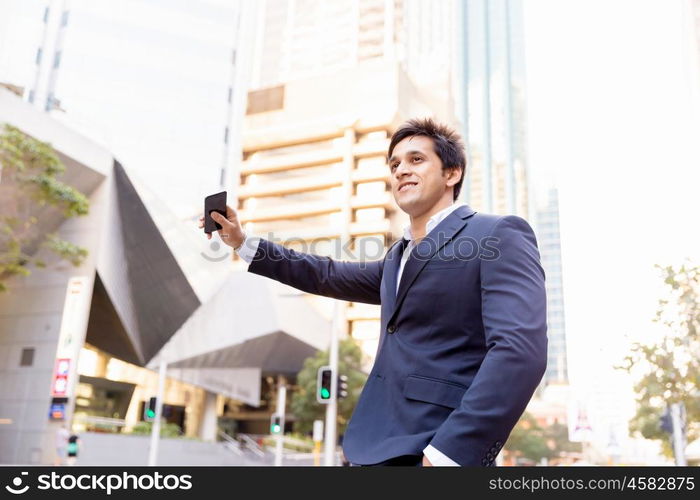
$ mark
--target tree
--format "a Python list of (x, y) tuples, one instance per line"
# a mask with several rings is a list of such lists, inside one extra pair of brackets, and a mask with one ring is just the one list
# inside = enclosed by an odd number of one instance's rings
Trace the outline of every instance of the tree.
[[(319, 404), (316, 399), (317, 373), (319, 367), (329, 364), (329, 351), (320, 351), (314, 356), (306, 359), (302, 369), (297, 375), (297, 388), (292, 396), (291, 409), (296, 419), (293, 431), (301, 433), (310, 433), (313, 428), (313, 421), (325, 418), (325, 405)], [(366, 382), (367, 376), (361, 371), (362, 351), (355, 341), (351, 337), (339, 342), (339, 348), (338, 363), (339, 373), (348, 376), (348, 397), (338, 400), (338, 431), (342, 434), (356, 405), (362, 388)]]
[(570, 442), (568, 435), (568, 427), (564, 424), (557, 422), (555, 422), (544, 429), (544, 435), (547, 441), (549, 447), (552, 451), (552, 456), (555, 457), (560, 456), (564, 453), (582, 453), (582, 444), (578, 442)]
[(509, 452), (520, 458), (521, 457), (538, 463), (542, 458), (552, 458), (553, 452), (548, 445), (544, 429), (539, 425), (534, 417), (526, 411), (513, 429), (504, 447)]
[(41, 217), (46, 217), (53, 211), (60, 211), (65, 218), (87, 215), (89, 207), (88, 199), (76, 189), (58, 180), (59, 176), (65, 172), (65, 168), (50, 144), (34, 139), (12, 125), (5, 124), (0, 137), (0, 230), (0, 292), (7, 290), (6, 280), (15, 275), (30, 275), (29, 266), (46, 267), (46, 262), (33, 256), (40, 247), (47, 248), (60, 258), (78, 267), (87, 255), (87, 250), (58, 237), (56, 233), (43, 234), (38, 230), (36, 212), (37, 207), (49, 208)]
[(686, 411), (688, 443), (700, 438), (700, 429), (697, 424), (700, 418), (700, 268), (688, 262), (677, 269), (672, 266), (656, 266), (661, 272), (668, 290), (668, 297), (660, 300), (654, 321), (665, 325), (667, 333), (658, 343), (646, 345), (634, 343), (622, 366), (618, 368), (640, 376), (634, 387), (637, 397), (637, 410), (629, 425), (631, 435), (640, 434), (645, 438), (662, 441), (664, 454), (672, 456), (670, 436), (660, 429), (660, 420), (666, 406), (675, 403), (684, 403)]

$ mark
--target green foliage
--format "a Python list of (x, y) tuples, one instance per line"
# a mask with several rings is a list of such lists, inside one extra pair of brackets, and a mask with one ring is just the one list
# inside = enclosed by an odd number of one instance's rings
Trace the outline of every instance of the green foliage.
[(700, 348), (700, 268), (688, 262), (677, 269), (672, 266), (656, 266), (660, 271), (668, 292), (668, 297), (660, 300), (654, 321), (665, 326), (667, 333), (658, 343), (647, 345), (635, 342), (620, 368), (634, 374), (641, 374), (634, 388), (637, 395), (637, 410), (629, 426), (631, 435), (640, 434), (647, 439), (662, 440), (664, 454), (672, 456), (670, 436), (660, 429), (660, 419), (667, 405), (681, 402), (685, 404), (688, 426), (688, 443), (700, 438)]
[[(30, 137), (14, 126), (6, 124), (0, 136), (0, 176), (3, 198), (3, 212), (0, 216), (0, 292), (7, 290), (6, 280), (13, 275), (26, 276), (30, 274), (29, 266), (46, 267), (46, 262), (31, 255), (36, 248), (45, 247), (61, 259), (79, 267), (87, 255), (87, 250), (61, 239), (55, 234), (38, 234), (38, 218), (32, 214), (42, 207), (59, 211), (65, 218), (86, 215), (89, 209), (89, 202), (85, 195), (57, 178), (65, 172), (65, 168), (51, 145)], [(44, 209), (43, 216), (49, 213)]]
[[(295, 431), (304, 434), (313, 431), (313, 420), (324, 420), (326, 406), (318, 403), (316, 399), (317, 374), (318, 368), (329, 363), (329, 355), (328, 351), (319, 352), (313, 357), (307, 358), (302, 369), (297, 376), (297, 389), (292, 396), (291, 409), (296, 419), (294, 426)], [(338, 401), (338, 433), (344, 433), (367, 377), (361, 370), (362, 358), (362, 351), (353, 339), (349, 338), (339, 342), (339, 360), (338, 365), (340, 373), (348, 376), (348, 396)]]
[(568, 427), (560, 423), (556, 422), (544, 429), (544, 434), (553, 457), (559, 456), (563, 453), (582, 453), (582, 443), (574, 442), (569, 441), (568, 431)]
[(582, 452), (582, 444), (569, 441), (567, 426), (557, 422), (547, 427), (540, 426), (534, 417), (526, 412), (522, 416), (514, 428), (504, 448), (518, 457), (537, 463), (543, 458), (552, 459), (560, 456), (564, 453)]
[[(175, 438), (184, 437), (181, 432), (180, 428), (177, 424), (171, 423), (161, 423), (160, 437), (165, 438)], [(140, 422), (133, 426), (131, 434), (138, 435), (150, 435), (152, 431), (152, 422)]]
[(518, 456), (538, 463), (542, 458), (551, 458), (553, 454), (552, 450), (548, 447), (544, 429), (540, 426), (532, 415), (526, 412), (522, 416), (511, 433), (504, 447), (508, 451), (514, 453)]
[[(308, 452), (314, 448), (314, 442), (307, 435), (294, 432), (285, 434), (285, 438), (290, 438), (290, 437), (299, 441), (298, 443), (287, 440), (283, 441), (283, 447), (291, 451), (298, 452)], [(271, 448), (276, 446), (276, 437), (263, 437), (263, 445)]]

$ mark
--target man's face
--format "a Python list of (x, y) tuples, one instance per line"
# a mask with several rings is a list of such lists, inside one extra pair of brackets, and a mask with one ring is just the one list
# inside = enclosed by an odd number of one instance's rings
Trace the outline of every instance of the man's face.
[[(444, 196), (447, 188), (457, 183), (460, 177), (460, 171), (451, 169), (443, 173), (442, 162), (435, 152), (432, 138), (421, 136), (412, 136), (404, 139), (397, 144), (392, 153), (389, 163), (392, 193), (397, 203), (402, 210), (412, 216), (419, 216), (434, 207)], [(448, 194), (452, 202), (452, 189)]]

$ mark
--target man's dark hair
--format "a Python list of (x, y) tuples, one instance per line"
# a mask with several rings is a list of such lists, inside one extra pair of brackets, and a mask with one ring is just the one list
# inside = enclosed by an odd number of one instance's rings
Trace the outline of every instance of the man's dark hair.
[(434, 151), (441, 160), (443, 171), (450, 169), (457, 169), (461, 171), (462, 175), (458, 183), (454, 185), (453, 200), (457, 199), (461, 189), (466, 171), (466, 162), (465, 147), (459, 134), (446, 125), (437, 122), (430, 118), (419, 119), (415, 118), (407, 121), (398, 128), (391, 138), (387, 157), (387, 161), (392, 155), (395, 146), (405, 138), (415, 136), (424, 136), (433, 139)]

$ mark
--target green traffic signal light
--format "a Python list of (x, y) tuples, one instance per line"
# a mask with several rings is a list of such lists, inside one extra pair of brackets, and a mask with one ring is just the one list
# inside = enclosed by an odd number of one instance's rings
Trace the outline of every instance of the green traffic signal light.
[(325, 388), (322, 388), (320, 392), (322, 400), (323, 399), (329, 399), (330, 397), (330, 390), (324, 387)]
[(270, 433), (278, 435), (283, 433), (283, 423), (284, 425), (283, 419), (279, 414), (274, 414), (271, 416), (270, 429)]
[(151, 397), (145, 406), (143, 416), (145, 421), (151, 421), (155, 420), (156, 416), (157, 398), (155, 397)]

